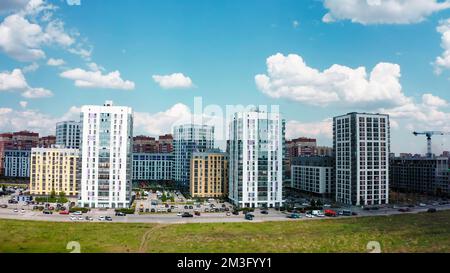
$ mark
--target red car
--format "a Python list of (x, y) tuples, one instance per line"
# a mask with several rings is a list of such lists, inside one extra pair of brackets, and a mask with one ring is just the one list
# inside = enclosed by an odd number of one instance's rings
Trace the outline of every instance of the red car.
[(325, 210), (325, 215), (329, 217), (336, 217), (337, 215), (337, 213), (335, 211), (331, 210)]
[(69, 215), (69, 211), (60, 211), (59, 214), (62, 215)]

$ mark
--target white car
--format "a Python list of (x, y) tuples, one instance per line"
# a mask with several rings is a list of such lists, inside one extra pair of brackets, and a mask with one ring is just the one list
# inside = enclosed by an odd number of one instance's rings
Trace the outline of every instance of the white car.
[(81, 211), (77, 211), (72, 214), (74, 215), (78, 215), (76, 216), (81, 215), (82, 215), (82, 212)]
[(83, 221), (84, 219), (84, 218), (80, 216), (79, 215), (78, 220)]
[(180, 212), (176, 214), (178, 215), (176, 216), (182, 216), (182, 213)]
[(100, 221), (105, 221), (105, 216), (101, 216), (97, 219)]
[(422, 207), (426, 207), (426, 204), (422, 203), (420, 203), (419, 206)]
[(325, 217), (325, 216), (323, 213), (319, 213), (315, 216), (320, 217)]
[(332, 207), (331, 206), (330, 204), (324, 204), (323, 207), (328, 208)]
[(23, 209), (22, 208), (21, 213), (25, 213), (25, 210)]
[(309, 218), (313, 218), (315, 217), (311, 214), (307, 213), (306, 215), (305, 213), (305, 217)]
[(73, 216), (72, 217), (71, 215), (70, 220), (75, 221), (77, 220), (77, 217)]
[(17, 213), (18, 211), (18, 209), (14, 209), (13, 211)]

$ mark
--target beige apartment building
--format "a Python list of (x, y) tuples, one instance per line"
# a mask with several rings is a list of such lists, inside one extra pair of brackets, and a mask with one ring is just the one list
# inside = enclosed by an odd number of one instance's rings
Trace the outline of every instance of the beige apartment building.
[(193, 198), (216, 198), (225, 196), (228, 191), (228, 161), (225, 153), (218, 151), (211, 151), (207, 152), (194, 152), (192, 156), (191, 163), (190, 193)]
[(77, 196), (77, 163), (79, 155), (78, 149), (61, 148), (58, 146), (54, 146), (51, 148), (33, 148), (31, 153), (30, 176), (30, 193), (33, 195), (50, 195), (53, 190), (57, 194), (63, 192), (68, 196)]

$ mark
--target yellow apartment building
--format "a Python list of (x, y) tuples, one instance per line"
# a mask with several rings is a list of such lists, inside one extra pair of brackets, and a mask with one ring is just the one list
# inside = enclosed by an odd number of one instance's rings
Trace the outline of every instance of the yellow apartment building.
[(60, 148), (55, 146), (51, 148), (33, 148), (31, 153), (30, 176), (30, 193), (33, 195), (50, 195), (53, 190), (57, 194), (63, 192), (68, 196), (77, 196), (77, 163), (79, 155), (78, 149), (74, 149)]
[(191, 161), (190, 193), (192, 198), (214, 198), (226, 196), (228, 189), (228, 162), (226, 154), (219, 151), (218, 152), (213, 151), (209, 152), (194, 152)]

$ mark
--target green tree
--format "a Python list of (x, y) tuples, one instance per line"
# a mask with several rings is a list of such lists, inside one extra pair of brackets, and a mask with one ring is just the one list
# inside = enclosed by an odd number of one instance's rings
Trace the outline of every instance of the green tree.
[(312, 207), (316, 207), (316, 201), (313, 199), (311, 199), (310, 206)]
[(55, 190), (52, 190), (50, 195), (50, 199), (54, 199), (56, 197), (56, 193)]
[(318, 201), (317, 199), (316, 206), (320, 207), (324, 205), (323, 204), (321, 200), (319, 199)]

